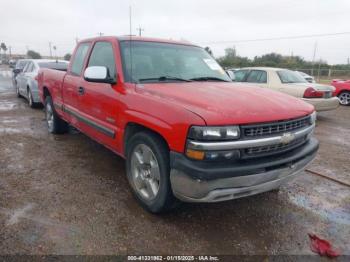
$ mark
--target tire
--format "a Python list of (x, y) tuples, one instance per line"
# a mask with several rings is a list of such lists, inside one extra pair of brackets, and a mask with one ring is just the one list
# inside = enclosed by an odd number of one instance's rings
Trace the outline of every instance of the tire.
[(28, 88), (27, 91), (27, 95), (28, 103), (31, 108), (35, 108), (39, 105), (37, 103), (33, 102), (33, 98), (30, 88)]
[(339, 100), (341, 105), (349, 106), (350, 104), (350, 92), (348, 91), (345, 91), (341, 92), (338, 96)]
[(18, 84), (16, 84), (16, 94), (18, 98), (21, 98), (22, 97), (20, 93)]
[(138, 133), (131, 137), (127, 144), (126, 165), (128, 180), (134, 195), (143, 208), (152, 213), (163, 213), (175, 207), (176, 201), (171, 188), (170, 179), (169, 151), (165, 142), (155, 134), (151, 132), (146, 131)]
[(54, 108), (52, 100), (50, 96), (47, 96), (45, 100), (45, 115), (49, 133), (56, 134), (61, 134), (67, 132), (68, 128), (68, 124), (58, 116)]

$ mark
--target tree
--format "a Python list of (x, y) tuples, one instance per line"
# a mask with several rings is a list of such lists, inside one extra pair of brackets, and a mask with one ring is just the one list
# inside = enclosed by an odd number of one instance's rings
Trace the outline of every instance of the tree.
[(36, 52), (32, 50), (28, 50), (27, 55), (29, 58), (36, 59), (41, 59), (41, 57), (40, 53)]
[(70, 61), (71, 57), (71, 55), (72, 54), (68, 53), (64, 55), (64, 60), (69, 61)]
[(6, 56), (7, 46), (6, 45), (3, 41), (0, 46), (0, 50), (1, 52), (1, 48), (4, 52), (5, 58)]

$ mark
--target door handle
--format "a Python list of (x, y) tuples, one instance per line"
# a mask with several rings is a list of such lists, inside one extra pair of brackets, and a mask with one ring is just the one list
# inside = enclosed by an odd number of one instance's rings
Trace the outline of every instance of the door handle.
[(84, 95), (85, 91), (84, 87), (79, 87), (78, 90), (79, 95)]

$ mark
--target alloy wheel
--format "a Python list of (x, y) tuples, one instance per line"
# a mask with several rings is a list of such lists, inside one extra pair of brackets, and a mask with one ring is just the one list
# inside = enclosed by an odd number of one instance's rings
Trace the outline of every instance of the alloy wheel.
[(345, 105), (349, 105), (350, 103), (350, 93), (348, 92), (344, 92), (339, 95), (340, 104)]
[(54, 116), (52, 107), (50, 103), (47, 103), (46, 106), (46, 111), (45, 109), (46, 115), (46, 119), (49, 131), (52, 132), (53, 132), (54, 124)]
[(156, 158), (151, 148), (144, 144), (138, 144), (134, 149), (132, 153), (131, 160), (131, 171), (132, 181), (137, 192), (143, 199), (147, 201), (151, 201), (156, 198), (159, 191), (160, 185), (160, 169)]

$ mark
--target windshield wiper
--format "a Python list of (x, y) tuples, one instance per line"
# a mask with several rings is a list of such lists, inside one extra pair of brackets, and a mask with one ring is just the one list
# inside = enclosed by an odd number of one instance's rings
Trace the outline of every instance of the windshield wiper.
[(161, 77), (148, 78), (144, 78), (137, 80), (140, 81), (149, 81), (156, 80), (160, 82), (163, 81), (173, 80), (185, 82), (193, 82), (190, 80), (177, 77), (169, 76), (159, 76)]
[(208, 81), (212, 80), (217, 81), (229, 82), (229, 81), (216, 77), (206, 76), (201, 77), (192, 78), (189, 80), (196, 81)]

